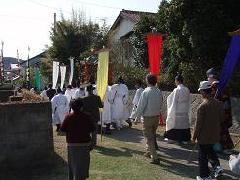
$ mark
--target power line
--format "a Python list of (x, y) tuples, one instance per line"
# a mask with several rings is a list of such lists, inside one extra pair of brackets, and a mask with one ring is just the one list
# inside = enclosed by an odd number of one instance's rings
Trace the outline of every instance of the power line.
[(62, 11), (67, 13), (72, 14), (72, 12), (64, 10), (62, 10), (58, 8), (51, 6), (46, 5), (32, 0), (27, 0), (30, 2), (43, 7), (56, 10), (58, 11)]
[(104, 5), (99, 4), (95, 3), (86, 2), (77, 0), (76, 2), (75, 0), (75, 2), (83, 4), (86, 4), (99, 7), (107, 8), (114, 9), (119, 9), (117, 10), (121, 9), (120, 10), (124, 8), (110, 6)]

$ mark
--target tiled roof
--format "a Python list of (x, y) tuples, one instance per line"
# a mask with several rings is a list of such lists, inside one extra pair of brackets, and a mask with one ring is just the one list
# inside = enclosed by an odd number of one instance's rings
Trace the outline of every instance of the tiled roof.
[(127, 19), (133, 21), (135, 23), (137, 23), (140, 19), (141, 15), (154, 15), (155, 13), (150, 12), (134, 11), (122, 9), (120, 12), (119, 16), (117, 18), (111, 28), (110, 31), (114, 29), (115, 29), (119, 22), (120, 22), (121, 18)]

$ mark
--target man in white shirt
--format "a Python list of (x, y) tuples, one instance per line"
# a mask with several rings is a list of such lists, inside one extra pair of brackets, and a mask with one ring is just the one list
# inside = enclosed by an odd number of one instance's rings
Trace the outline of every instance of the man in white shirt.
[(138, 104), (136, 112), (133, 116), (133, 118), (143, 116), (143, 132), (146, 139), (146, 142), (148, 147), (147, 151), (144, 155), (147, 157), (152, 158), (151, 164), (159, 164), (159, 159), (157, 155), (155, 144), (156, 131), (158, 127), (159, 121), (159, 117), (161, 113), (162, 105), (162, 94), (160, 90), (156, 87), (157, 79), (157, 77), (153, 75), (149, 74), (150, 75), (147, 75), (146, 79), (148, 86), (144, 91), (143, 91)]

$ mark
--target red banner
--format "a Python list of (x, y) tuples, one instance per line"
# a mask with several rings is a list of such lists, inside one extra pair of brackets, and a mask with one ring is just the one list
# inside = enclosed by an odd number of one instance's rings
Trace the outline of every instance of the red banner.
[(151, 33), (147, 35), (148, 52), (149, 60), (149, 65), (150, 73), (155, 75), (159, 77), (160, 75), (160, 68), (162, 55), (163, 49), (163, 38), (161, 34), (155, 34)]

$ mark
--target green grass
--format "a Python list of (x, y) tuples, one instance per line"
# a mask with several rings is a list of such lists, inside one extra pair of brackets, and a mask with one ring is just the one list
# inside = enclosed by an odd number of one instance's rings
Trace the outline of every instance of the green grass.
[[(159, 180), (157, 179), (168, 180), (193, 179), (198, 174), (198, 167), (186, 164), (185, 164), (174, 155), (171, 157), (161, 156), (160, 159), (161, 160), (160, 165), (154, 165), (150, 164), (148, 159), (143, 156), (144, 152), (144, 145), (141, 140), (142, 136), (140, 126), (135, 126), (132, 130), (114, 131), (112, 135), (103, 137), (102, 143), (99, 136), (98, 139), (98, 147), (91, 152), (90, 180)], [(65, 140), (65, 136), (57, 136), (54, 131), (54, 147), (55, 151), (54, 158), (46, 159), (46, 163), (40, 166), (36, 166), (29, 172), (30, 176), (25, 174), (19, 178), (19, 175), (14, 178), (14, 174), (10, 174), (6, 180), (16, 179), (33, 180), (66, 180), (68, 176), (67, 167), (67, 150)], [(162, 135), (162, 128), (157, 132)], [(177, 152), (178, 156), (181, 151)]]
[[(102, 143), (98, 137), (99, 145), (96, 149), (91, 152), (90, 180), (144, 180), (167, 179), (187, 179), (178, 175), (180, 173), (173, 173), (173, 171), (169, 171), (169, 168), (174, 168), (174, 163), (167, 161), (161, 161), (161, 166), (150, 164), (148, 159), (143, 156), (144, 152), (144, 146), (142, 143), (136, 142), (123, 141), (122, 139), (115, 138), (114, 134), (109, 136), (104, 136)], [(59, 156), (55, 166), (48, 169), (49, 170), (41, 175), (36, 175), (31, 179), (52, 180), (67, 180), (67, 167), (66, 163), (67, 159), (67, 153), (65, 141), (65, 136), (57, 136), (54, 132), (55, 153)], [(58, 159), (64, 159), (65, 163)]]

